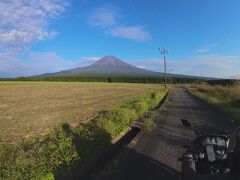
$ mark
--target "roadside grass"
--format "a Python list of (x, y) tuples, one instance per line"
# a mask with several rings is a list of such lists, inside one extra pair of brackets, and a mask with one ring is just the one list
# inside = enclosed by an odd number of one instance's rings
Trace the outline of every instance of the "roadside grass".
[(143, 130), (146, 132), (150, 132), (156, 125), (154, 121), (156, 120), (152, 118), (146, 118), (144, 121), (143, 126)]
[(236, 81), (233, 86), (222, 86), (218, 85), (214, 86), (206, 84), (191, 85), (187, 85), (185, 86), (192, 94), (197, 96), (204, 100), (210, 104), (216, 107), (237, 123), (240, 123), (240, 81)]
[[(95, 118), (101, 111), (105, 111), (110, 109), (125, 101), (128, 101), (136, 97), (153, 92), (155, 90), (161, 90), (161, 86), (152, 84), (137, 84), (115, 83), (95, 83), (73, 82), (6, 82), (2, 81), (0, 84), (0, 142), (16, 142), (21, 141), (44, 134), (48, 133), (60, 124), (67, 123), (74, 127), (83, 122), (86, 123)], [(141, 105), (137, 105), (143, 110), (140, 114), (147, 108)]]
[(72, 176), (76, 176), (78, 177), (87, 173), (100, 162), (103, 156), (107, 154), (111, 145), (111, 139), (127, 129), (131, 126), (131, 123), (144, 115), (144, 110), (148, 110), (158, 105), (160, 101), (166, 93), (165, 89), (161, 87), (153, 92), (146, 95), (142, 95), (130, 100), (126, 101), (121, 104), (101, 113), (91, 122), (84, 124), (80, 124), (72, 128), (68, 123), (65, 123), (55, 129), (42, 137), (35, 138), (31, 138), (24, 142), (11, 144), (9, 143), (0, 143), (0, 179), (46, 179), (63, 178), (67, 179)]

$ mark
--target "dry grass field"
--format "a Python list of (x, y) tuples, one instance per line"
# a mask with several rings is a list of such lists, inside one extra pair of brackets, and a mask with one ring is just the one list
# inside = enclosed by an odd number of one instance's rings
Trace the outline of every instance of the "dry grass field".
[(217, 108), (234, 121), (239, 124), (240, 122), (240, 81), (236, 81), (233, 85), (229, 86), (224, 86), (218, 85), (214, 86), (206, 84), (190, 85), (184, 86), (189, 89), (192, 94), (197, 96), (209, 103)]
[(21, 140), (41, 134), (45, 133), (62, 123), (66, 122), (73, 126), (77, 125), (80, 122), (86, 122), (92, 119), (99, 112), (111, 108), (111, 107), (129, 99), (152, 92), (156, 89), (161, 89), (160, 85), (135, 84), (95, 83), (87, 83), (75, 82), (71, 83), (61, 82), (0, 82), (0, 140), (1, 142)]

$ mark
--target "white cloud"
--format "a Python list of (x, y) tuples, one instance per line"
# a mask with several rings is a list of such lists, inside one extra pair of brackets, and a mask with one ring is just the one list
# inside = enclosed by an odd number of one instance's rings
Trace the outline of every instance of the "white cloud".
[[(77, 60), (73, 61), (64, 59), (59, 56), (53, 52), (38, 53), (34, 52), (29, 52), (31, 53), (27, 54), (25, 60), (20, 59), (13, 56), (9, 54), (4, 54), (0, 55), (0, 77), (11, 77), (26, 76), (55, 72), (62, 70), (86, 66), (92, 64), (101, 58), (93, 56), (81, 57)], [(210, 77), (229, 78), (240, 78), (240, 56), (199, 56), (191, 59), (185, 60), (174, 60), (176, 61), (169, 60), (167, 61), (168, 69), (174, 69), (172, 73), (189, 75), (206, 76)], [(163, 60), (156, 58), (150, 58), (146, 59), (137, 60), (133, 61), (128, 61), (132, 64), (138, 67), (155, 71), (163, 72)]]
[(109, 8), (105, 7), (104, 7), (97, 9), (89, 18), (88, 20), (90, 25), (98, 27), (105, 28), (111, 26), (118, 24), (117, 23), (116, 17), (118, 16), (116, 12), (114, 12), (112, 8), (108, 7)]
[(86, 66), (91, 64), (100, 59), (102, 57), (80, 57), (78, 60), (74, 61), (64, 59), (57, 55), (56, 53), (52, 52), (36, 53), (38, 52), (29, 52), (31, 53), (27, 54), (25, 60), (20, 59), (10, 54), (4, 54), (0, 55), (0, 77), (16, 77), (23, 76), (40, 75), (38, 74), (57, 72), (63, 70), (80, 67)]
[(136, 60), (129, 62), (133, 65), (139, 67), (141, 67), (145, 69), (150, 69), (148, 70), (163, 72), (164, 68), (163, 70), (163, 61), (162, 59), (154, 58), (146, 58), (144, 59)]
[(142, 69), (146, 69), (146, 67), (144, 66), (135, 66)]
[(119, 26), (117, 27), (112, 29), (110, 32), (111, 35), (114, 36), (123, 38), (128, 39), (139, 41), (146, 41), (150, 39), (150, 34), (143, 29), (143, 27), (134, 26), (130, 27), (124, 26)]
[(197, 57), (193, 59), (184, 61), (181, 61), (173, 63), (173, 64), (177, 70), (179, 68), (178, 72), (180, 73), (184, 73), (202, 76), (206, 76), (224, 78), (237, 77), (240, 71), (240, 56), (204, 56), (200, 57)]
[(107, 6), (99, 8), (98, 9), (94, 11), (88, 19), (88, 23), (93, 26), (101, 28), (107, 34), (116, 37), (132, 40), (137, 41), (141, 41), (143, 42), (149, 40), (151, 37), (149, 33), (141, 26), (127, 26), (123, 24), (120, 24), (118, 18), (122, 16), (119, 14), (117, 9), (111, 6)]
[(49, 72), (53, 72), (65, 69), (67, 67), (69, 67), (70, 63), (69, 61), (66, 61), (54, 53), (53, 52), (49, 52), (41, 53), (32, 52), (27, 55), (27, 56), (25, 60), (23, 60), (9, 54), (1, 55), (0, 58), (0, 77), (10, 77), (27, 76), (45, 73)]
[(208, 52), (216, 47), (217, 47), (218, 44), (217, 43), (213, 43), (211, 44), (210, 44), (204, 47), (197, 49), (197, 53), (203, 53)]
[(1, 1), (0, 4), (0, 39), (0, 52), (9, 52), (16, 53), (21, 52), (30, 46), (34, 43), (44, 39), (50, 38), (56, 36), (57, 32), (49, 30), (48, 27), (50, 21), (56, 18), (65, 12), (66, 8), (69, 4), (69, 0), (33, 0), (9, 0), (7, 1)]
[[(191, 59), (185, 60), (177, 60), (173, 61), (171, 60), (167, 61), (168, 69), (174, 69), (172, 73), (181, 74), (191, 75), (202, 76), (214, 77), (223, 78), (240, 78), (240, 56), (199, 56)], [(163, 72), (163, 59), (159, 59), (155, 58), (157, 59), (145, 59), (134, 61), (132, 61), (132, 65), (143, 66), (147, 69)]]

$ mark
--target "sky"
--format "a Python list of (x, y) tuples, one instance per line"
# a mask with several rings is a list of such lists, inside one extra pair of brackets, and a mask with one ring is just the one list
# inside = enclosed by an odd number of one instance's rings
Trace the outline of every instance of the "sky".
[(60, 0), (0, 0), (0, 77), (10, 77), (27, 76), (58, 71), (71, 68), (82, 67), (93, 63), (105, 55), (113, 55), (133, 65), (155, 71), (163, 72), (163, 58), (158, 48), (166, 48), (170, 50), (167, 58), (168, 72), (180, 74), (226, 78), (240, 78), (240, 0), (234, 0), (152, 0)]

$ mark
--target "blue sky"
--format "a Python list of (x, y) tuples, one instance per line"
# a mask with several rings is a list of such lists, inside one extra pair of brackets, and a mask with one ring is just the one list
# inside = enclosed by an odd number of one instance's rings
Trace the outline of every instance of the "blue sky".
[(113, 0), (19, 0), (0, 0), (0, 77), (8, 77), (25, 76), (57, 71), (65, 69), (89, 65), (105, 55), (114, 55), (136, 66), (156, 71), (163, 71), (162, 58), (158, 48), (164, 47), (169, 49), (168, 62), (168, 69), (174, 69), (173, 73), (229, 78), (233, 77), (240, 78), (240, 10), (240, 0), (203, 0), (199, 1), (189, 0), (123, 0), (119, 1)]

